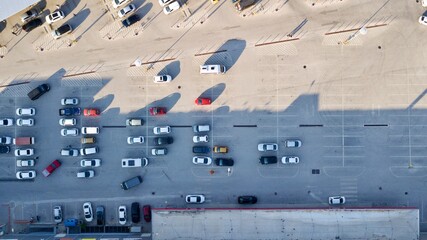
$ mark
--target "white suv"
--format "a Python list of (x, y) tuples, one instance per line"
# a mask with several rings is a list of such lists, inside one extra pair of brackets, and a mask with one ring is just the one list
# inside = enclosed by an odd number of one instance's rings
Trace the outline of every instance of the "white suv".
[(288, 147), (300, 147), (302, 146), (302, 142), (299, 140), (295, 140), (296, 139), (292, 140), (286, 140), (285, 142), (285, 146)]
[(153, 129), (153, 133), (157, 135), (162, 134), (167, 134), (171, 132), (171, 127), (169, 126), (163, 126), (159, 127), (154, 127)]
[(16, 110), (16, 114), (19, 116), (34, 116), (36, 112), (35, 113), (35, 108), (17, 108)]
[(15, 152), (15, 156), (32, 156), (34, 153), (34, 149), (29, 148), (27, 149), (16, 149)]

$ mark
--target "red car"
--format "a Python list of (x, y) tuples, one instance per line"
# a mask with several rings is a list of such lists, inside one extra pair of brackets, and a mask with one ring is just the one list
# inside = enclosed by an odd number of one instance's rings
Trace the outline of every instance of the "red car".
[(55, 160), (43, 170), (42, 173), (45, 177), (47, 177), (51, 174), (58, 168), (61, 166), (61, 162), (57, 160)]
[(146, 222), (150, 222), (151, 220), (151, 209), (150, 205), (144, 205), (143, 208), (143, 213), (144, 219)]
[(200, 97), (196, 99), (195, 102), (196, 105), (210, 105), (211, 103), (211, 99), (209, 98), (204, 98)]
[(84, 110), (84, 116), (99, 116), (100, 112), (99, 109), (91, 108), (87, 108), (85, 109)]
[(150, 115), (154, 116), (157, 115), (162, 115), (166, 114), (166, 108), (164, 107), (152, 107), (149, 109)]

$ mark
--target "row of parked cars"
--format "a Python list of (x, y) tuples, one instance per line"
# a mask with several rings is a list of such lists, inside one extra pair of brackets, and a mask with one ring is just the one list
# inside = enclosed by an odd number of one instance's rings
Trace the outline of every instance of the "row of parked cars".
[[(258, 145), (258, 151), (263, 152), (274, 152), (278, 151), (278, 147), (279, 147), (277, 143), (261, 143), (259, 144)], [(260, 159), (260, 163), (264, 165), (269, 164), (276, 164), (278, 161), (276, 156), (261, 156)], [(299, 162), (299, 157), (297, 156), (283, 156), (281, 160), (282, 164), (298, 164)], [(302, 146), (302, 144), (301, 140), (295, 139), (290, 139), (285, 141), (285, 146), (288, 148), (298, 148)]]

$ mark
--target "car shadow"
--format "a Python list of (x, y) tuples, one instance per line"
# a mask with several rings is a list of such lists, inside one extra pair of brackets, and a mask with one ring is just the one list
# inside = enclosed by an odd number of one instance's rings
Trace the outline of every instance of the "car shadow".
[(224, 83), (220, 83), (204, 91), (199, 97), (207, 97), (211, 98), (212, 103), (213, 102), (224, 92), (226, 86)]
[(233, 65), (237, 62), (246, 46), (246, 42), (245, 40), (235, 39), (231, 39), (227, 41), (224, 44), (216, 50), (214, 54), (213, 54), (205, 61), (205, 65), (219, 64), (220, 63), (225, 66), (226, 66), (227, 70), (232, 68)]
[(159, 71), (157, 75), (170, 75), (172, 78), (172, 80), (176, 78), (179, 75), (180, 71), (180, 61), (173, 61), (167, 65), (162, 69)]
[(5, 20), (4, 20), (0, 22), (0, 33), (5, 29), (7, 25), (7, 21)]
[(143, 6), (139, 7), (138, 6), (136, 11), (135, 14), (137, 14), (142, 18), (147, 15), (149, 11), (153, 8), (153, 4), (151, 2), (146, 4)]
[(109, 94), (101, 98), (94, 101), (93, 102), (90, 106), (90, 107), (94, 107), (98, 108), (101, 112), (105, 111), (108, 107), (109, 106), (110, 106), (114, 99), (114, 94)]
[(90, 13), (90, 9), (86, 8), (87, 9), (83, 9), (76, 14), (76, 16), (68, 20), (66, 23), (70, 24), (72, 27), (74, 32), (82, 23), (84, 22), (89, 15)]

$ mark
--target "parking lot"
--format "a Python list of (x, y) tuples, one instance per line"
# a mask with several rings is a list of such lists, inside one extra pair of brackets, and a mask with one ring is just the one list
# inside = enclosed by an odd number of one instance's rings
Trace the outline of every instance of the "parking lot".
[[(424, 27), (416, 21), (424, 9), (416, 2), (406, 3), (393, 1), (382, 7), (384, 3), (320, 1), (312, 7), (310, 1), (292, 2), (271, 1), (262, 8), (258, 5), (245, 17), (235, 12), (228, 0), (214, 5), (207, 1), (199, 5), (190, 0), (186, 6), (193, 15), (188, 18), (186, 10), (165, 16), (156, 1), (135, 1), (143, 19), (131, 30), (122, 31), (112, 9), (104, 2), (71, 1), (76, 16), (71, 21), (82, 21), (69, 40), (79, 35), (79, 40), (64, 48), (47, 47), (41, 52), (39, 48), (46, 33), (40, 28), (26, 35), (21, 34), (12, 38), (4, 32), (0, 33), (2, 40), (10, 38), (9, 51), (1, 61), (0, 117), (18, 119), (14, 111), (19, 107), (36, 107), (35, 125), (31, 127), (0, 126), (0, 135), (13, 137), (34, 136), (35, 166), (37, 176), (34, 180), (22, 181), (16, 179), (16, 157), (12, 154), (16, 147), (10, 144), (11, 152), (1, 156), (0, 179), (2, 208), (11, 208), (12, 227), (19, 230), (23, 226), (13, 222), (40, 216), (40, 223), (53, 224), (52, 205), (63, 205), (64, 218), (83, 218), (82, 203), (89, 201), (95, 206), (106, 206), (106, 225), (119, 226), (117, 206), (138, 201), (141, 205), (149, 204), (154, 208), (172, 207), (177, 208), (196, 207), (184, 202), (187, 194), (203, 194), (207, 200), (197, 208), (239, 208), (237, 197), (243, 195), (257, 196), (259, 202), (253, 207), (328, 207), (328, 196), (346, 196), (346, 207), (407, 206), (420, 208), (420, 223), (425, 224), (426, 214), (424, 210), (427, 144), (425, 88)], [(65, 97), (79, 98), (79, 108), (98, 108), (102, 113), (96, 117), (76, 116), (77, 127), (100, 127), (94, 146), (99, 147), (99, 153), (87, 157), (101, 159), (101, 166), (93, 168), (96, 177), (89, 179), (77, 179), (81, 157), (60, 157), (60, 150), (69, 146), (80, 149), (82, 135), (61, 137), (58, 110), (63, 107), (60, 102)], [(346, 44), (342, 44), (353, 32), (324, 35), (328, 32), (345, 30), (346, 15), (351, 12), (357, 19), (348, 24), (347, 30), (368, 19), (381, 8), (375, 19), (383, 19), (387, 25), (368, 29), (367, 35), (359, 35)], [(211, 152), (202, 156), (233, 158), (234, 166), (229, 167), (196, 165), (192, 163), (194, 145), (210, 146)], [(155, 146), (153, 128), (157, 126), (171, 126), (174, 143), (167, 146), (167, 156), (152, 156), (151, 151)], [(209, 143), (194, 144), (192, 127), (199, 124), (210, 124)], [(140, 168), (121, 168), (122, 158), (149, 158), (148, 166)], [(51, 90), (34, 102), (26, 94), (41, 83), (50, 83)], [(199, 67), (206, 64), (220, 64), (227, 68), (227, 73), (200, 75)], [(122, 181), (141, 175), (144, 183), (127, 191), (120, 189)], [(42, 170), (56, 158), (63, 164), (49, 177), (42, 176)], [(274, 152), (258, 152), (258, 143), (278, 143), (278, 150)], [(279, 163), (266, 165), (259, 164), (260, 156), (276, 156)], [(169, 74), (173, 80), (168, 83), (153, 83), (154, 75)], [(150, 116), (149, 107), (166, 107), (167, 115)], [(281, 164), (282, 156), (299, 156), (299, 164)], [(126, 126), (127, 118), (143, 118), (144, 126)], [(128, 136), (144, 136), (144, 144), (127, 144)], [(285, 140), (300, 139), (303, 145), (298, 148), (285, 147)], [(309, 22), (291, 38), (285, 36), (299, 25), (305, 17)], [(200, 106), (193, 103), (198, 96), (212, 99), (212, 104)], [(213, 146), (228, 146), (228, 154), (212, 153)], [(149, 232), (149, 224), (142, 223), (145, 232)], [(4, 223), (8, 216), (0, 216)], [(278, 25), (277, 19), (286, 19)], [(386, 21), (391, 15), (394, 21)]]

